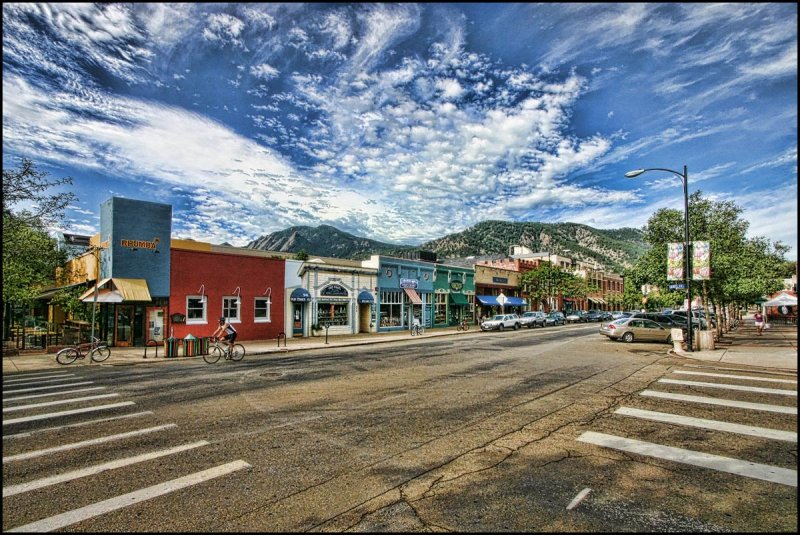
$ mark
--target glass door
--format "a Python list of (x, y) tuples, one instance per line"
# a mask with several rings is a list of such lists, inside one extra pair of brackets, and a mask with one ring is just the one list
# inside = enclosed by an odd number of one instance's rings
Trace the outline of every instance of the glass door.
[(117, 305), (115, 319), (115, 345), (121, 347), (128, 347), (132, 345), (133, 341), (133, 328), (134, 314), (135, 310), (133, 305)]

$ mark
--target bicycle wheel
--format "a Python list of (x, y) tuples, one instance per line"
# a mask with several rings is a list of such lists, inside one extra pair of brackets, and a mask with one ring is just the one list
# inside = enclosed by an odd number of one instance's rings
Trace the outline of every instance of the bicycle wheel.
[(242, 344), (236, 343), (233, 347), (233, 352), (231, 355), (231, 359), (234, 361), (238, 361), (242, 360), (245, 355), (245, 349)]
[(93, 349), (90, 353), (90, 357), (92, 361), (98, 362), (102, 362), (109, 358), (111, 351), (108, 346), (101, 346)]
[(221, 358), (223, 354), (223, 350), (218, 346), (212, 346), (207, 354), (203, 355), (203, 358), (206, 363), (212, 364), (217, 362)]
[(73, 363), (78, 357), (78, 353), (77, 349), (73, 348), (66, 348), (59, 351), (56, 355), (56, 360), (59, 364), (66, 365)]

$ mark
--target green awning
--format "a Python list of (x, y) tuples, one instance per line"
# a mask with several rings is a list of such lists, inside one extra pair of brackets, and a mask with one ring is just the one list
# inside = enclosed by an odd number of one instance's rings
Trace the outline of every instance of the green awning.
[(469, 301), (465, 295), (460, 293), (450, 293), (449, 295), (453, 303), (453, 304), (461, 306), (469, 305)]

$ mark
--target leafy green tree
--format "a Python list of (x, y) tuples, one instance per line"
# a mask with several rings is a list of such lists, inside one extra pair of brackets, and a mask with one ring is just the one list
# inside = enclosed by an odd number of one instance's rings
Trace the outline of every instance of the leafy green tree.
[(303, 261), (307, 261), (309, 258), (309, 253), (304, 249), (299, 250), (294, 256), (295, 261), (296, 260)]
[[(23, 158), (18, 169), (3, 169), (3, 232), (2, 236), (3, 252), (3, 286), (2, 291), (4, 336), (10, 320), (10, 306), (26, 306), (44, 288), (54, 285), (55, 269), (65, 262), (65, 254), (57, 250), (55, 240), (49, 236), (47, 227), (62, 219), (64, 210), (75, 197), (71, 192), (48, 194), (48, 190), (73, 183), (71, 177), (49, 181), (47, 173), (39, 171), (30, 160)], [(16, 210), (17, 205), (23, 205), (22, 209)]]
[(520, 282), (521, 289), (533, 301), (553, 303), (554, 298), (560, 295), (565, 298), (582, 299), (597, 289), (583, 278), (560, 268), (549, 263), (542, 263), (538, 269), (529, 271), (522, 275)]

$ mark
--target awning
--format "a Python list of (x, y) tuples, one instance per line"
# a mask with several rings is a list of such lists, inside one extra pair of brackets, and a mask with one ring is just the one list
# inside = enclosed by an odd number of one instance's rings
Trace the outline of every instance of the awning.
[(415, 304), (422, 305), (422, 301), (419, 295), (414, 288), (404, 288), (405, 293), (407, 294), (413, 304)]
[(297, 288), (292, 291), (290, 298), (290, 302), (311, 302), (311, 296), (309, 292), (304, 288)]
[(450, 298), (455, 305), (462, 306), (469, 305), (469, 301), (465, 295), (460, 293), (449, 293)]
[(486, 306), (500, 306), (500, 304), (497, 300), (495, 296), (482, 296), (476, 295), (476, 298), (481, 305)]
[(372, 295), (369, 291), (364, 290), (359, 293), (357, 300), (359, 304), (370, 304), (374, 303), (374, 299)]
[(764, 303), (763, 302), (763, 306), (768, 307), (793, 306), (797, 306), (797, 298), (788, 294), (784, 292), (778, 296)]
[(527, 304), (522, 298), (516, 297), (511, 296), (506, 298), (506, 301), (504, 306), (524, 306)]
[(146, 279), (108, 278), (100, 281), (97, 285), (97, 294), (95, 298), (95, 287), (90, 288), (79, 297), (80, 301), (89, 303), (93, 302), (104, 303), (117, 303), (133, 301), (142, 302), (148, 302), (152, 301)]
[(598, 304), (606, 304), (606, 302), (604, 299), (595, 297), (588, 297), (588, 299), (590, 302), (594, 302)]
[(44, 300), (50, 299), (55, 296), (59, 292), (65, 290), (71, 289), (77, 287), (85, 287), (88, 283), (94, 281), (85, 281), (87, 282), (82, 282), (64, 286), (55, 288), (51, 288), (42, 292), (41, 294), (37, 295), (35, 299), (39, 299)]

